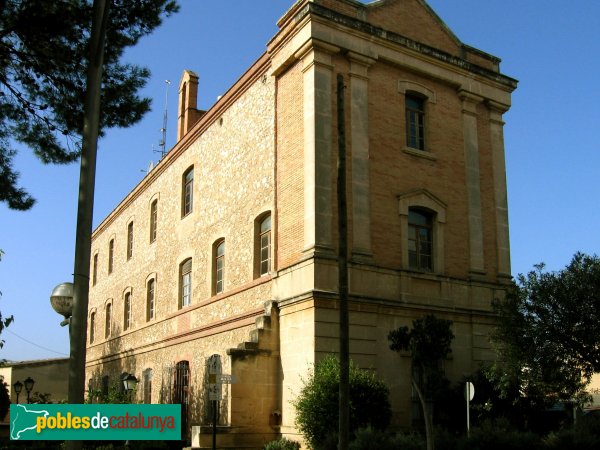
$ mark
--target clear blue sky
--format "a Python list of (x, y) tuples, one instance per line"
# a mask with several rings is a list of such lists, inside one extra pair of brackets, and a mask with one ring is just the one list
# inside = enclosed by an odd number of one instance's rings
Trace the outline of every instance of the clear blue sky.
[[(575, 252), (600, 253), (600, 207), (600, 82), (600, 2), (587, 0), (430, 0), (429, 4), (463, 42), (502, 58), (501, 72), (519, 80), (512, 108), (505, 116), (505, 139), (513, 274), (525, 272), (543, 260), (552, 271), (564, 267)], [(94, 223), (98, 224), (141, 179), (151, 160), (157, 162), (158, 154), (153, 152), (160, 140), (167, 79), (173, 81), (169, 90), (167, 147), (173, 146), (176, 134), (177, 88), (182, 71), (189, 68), (200, 75), (199, 108), (208, 109), (263, 52), (269, 39), (277, 32), (276, 22), (293, 0), (180, 0), (181, 11), (125, 55), (128, 61), (148, 66), (153, 73), (144, 94), (153, 98), (153, 109), (140, 124), (125, 130), (110, 130), (99, 145)], [(72, 279), (79, 164), (64, 167), (44, 166), (35, 160), (30, 151), (23, 148), (16, 161), (22, 183), (39, 201), (30, 212), (14, 212), (0, 204), (0, 248), (6, 252), (0, 264), (0, 310), (5, 315), (15, 314), (15, 322), (0, 337), (6, 341), (0, 358), (20, 360), (68, 356), (68, 330), (59, 326), (61, 319), (49, 306), (49, 295), (55, 285)]]

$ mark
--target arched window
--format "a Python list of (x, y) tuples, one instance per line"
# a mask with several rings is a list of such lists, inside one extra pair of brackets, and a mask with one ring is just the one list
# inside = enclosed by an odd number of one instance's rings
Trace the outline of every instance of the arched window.
[(114, 251), (115, 243), (114, 239), (109, 240), (108, 259), (108, 274), (111, 274), (113, 271)]
[(97, 313), (93, 312), (90, 314), (89, 331), (89, 341), (91, 345), (94, 342), (95, 336), (95, 330), (96, 314)]
[(408, 216), (408, 247), (409, 267), (414, 269), (431, 271), (433, 268), (433, 221), (432, 214), (424, 210), (416, 208), (410, 208)]
[(224, 281), (225, 259), (225, 240), (221, 239), (214, 244), (213, 252), (214, 256), (213, 274), (214, 284), (213, 290), (213, 294), (218, 294), (224, 291)]
[(402, 268), (424, 271), (429, 271), (441, 274), (445, 273), (444, 227), (445, 229), (447, 204), (426, 189), (419, 189), (398, 195), (401, 231), (402, 239), (403, 239)]
[(127, 260), (131, 259), (131, 258), (133, 254), (133, 248), (134, 230), (134, 226), (133, 221), (128, 224), (127, 231)]
[(152, 369), (149, 368), (143, 371), (143, 402), (146, 404), (152, 404)]
[(95, 253), (93, 256), (93, 260), (92, 279), (92, 285), (96, 286), (97, 281), (98, 261), (98, 253)]
[(181, 263), (180, 268), (180, 289), (179, 308), (191, 305), (192, 293), (192, 259), (190, 258)]
[(112, 318), (112, 304), (108, 303), (105, 308), (105, 338), (109, 338), (111, 334)]
[(194, 171), (194, 167), (192, 166), (185, 171), (182, 178), (182, 217), (184, 217), (191, 213), (193, 209), (193, 189)]
[(109, 392), (109, 376), (106, 375), (102, 377), (101, 384), (101, 395), (106, 398), (108, 396)]
[(146, 311), (146, 320), (149, 321), (155, 318), (155, 297), (156, 283), (154, 277), (147, 282), (147, 288)]
[(124, 314), (123, 329), (127, 330), (131, 327), (132, 315), (131, 294), (132, 293), (128, 292), (125, 294), (124, 301)]
[(157, 235), (157, 216), (158, 200), (156, 199), (151, 203), (150, 212), (150, 243), (151, 243), (155, 242)]
[(176, 363), (173, 377), (174, 381), (173, 388), (172, 404), (181, 404), (181, 427), (182, 433), (187, 433), (187, 427), (189, 420), (188, 416), (189, 400), (190, 367), (188, 361), (180, 361)]
[(268, 214), (261, 216), (256, 220), (255, 227), (255, 259), (255, 277), (258, 277), (266, 275), (271, 271), (271, 245), (272, 240), (271, 227), (271, 215), (269, 212)]

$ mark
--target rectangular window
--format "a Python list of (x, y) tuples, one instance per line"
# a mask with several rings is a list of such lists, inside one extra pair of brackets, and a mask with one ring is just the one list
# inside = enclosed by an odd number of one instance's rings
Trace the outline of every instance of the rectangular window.
[(109, 243), (108, 260), (108, 272), (110, 275), (113, 271), (114, 248), (114, 239), (111, 239)]
[(421, 211), (411, 209), (409, 212), (408, 235), (408, 245), (409, 267), (421, 270), (433, 270), (432, 246), (433, 237), (432, 228), (433, 228), (431, 215)]
[(134, 237), (133, 232), (134, 234), (133, 222), (128, 223), (127, 238), (127, 260), (131, 259), (131, 258), (133, 254), (133, 239)]
[(260, 272), (261, 276), (270, 273), (270, 248), (271, 244), (270, 241), (271, 239), (270, 232), (261, 235), (261, 251)]
[(156, 240), (157, 234), (157, 200), (154, 200), (151, 205), (150, 216), (150, 243), (154, 242)]
[(406, 107), (406, 145), (410, 148), (422, 150), (425, 150), (424, 137), (425, 120), (424, 101), (422, 98), (414, 96), (408, 95), (405, 97)]

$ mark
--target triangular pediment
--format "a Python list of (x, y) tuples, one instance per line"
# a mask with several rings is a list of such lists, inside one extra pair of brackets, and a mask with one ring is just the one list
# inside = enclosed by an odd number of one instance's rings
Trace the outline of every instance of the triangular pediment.
[(374, 25), (427, 45), (444, 51), (453, 55), (460, 56), (462, 44), (456, 36), (424, 0), (377, 0), (369, 2), (364, 2), (367, 13), (367, 21)]

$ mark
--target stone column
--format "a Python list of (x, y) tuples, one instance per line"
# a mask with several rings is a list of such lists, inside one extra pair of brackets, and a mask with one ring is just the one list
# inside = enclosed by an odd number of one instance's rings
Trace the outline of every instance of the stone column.
[(503, 132), (504, 121), (502, 119), (502, 114), (508, 110), (508, 106), (490, 101), (488, 105), (490, 112), (490, 126), (492, 153), (494, 185), (494, 192), (496, 224), (497, 257), (498, 271), (498, 276), (511, 278), (508, 210), (505, 159)]
[(350, 105), (351, 119), (349, 128), (351, 133), (352, 151), (351, 159), (352, 169), (351, 187), (352, 191), (352, 259), (367, 261), (371, 259), (372, 255), (370, 221), (370, 191), (369, 168), (369, 121), (368, 98), (368, 68), (376, 61), (370, 58), (350, 52), (347, 56), (350, 61)]
[(332, 223), (333, 219), (332, 208), (333, 197), (332, 182), (332, 130), (333, 120), (332, 85), (333, 69), (331, 56), (338, 48), (326, 44), (309, 41), (296, 55), (303, 62), (304, 96), (304, 251), (311, 253), (333, 253), (332, 238)]
[(483, 99), (478, 96), (465, 91), (460, 91), (459, 94), (462, 101), (463, 130), (468, 208), (469, 240), (469, 269), (472, 274), (485, 274), (482, 218), (479, 153), (477, 126), (477, 106)]

